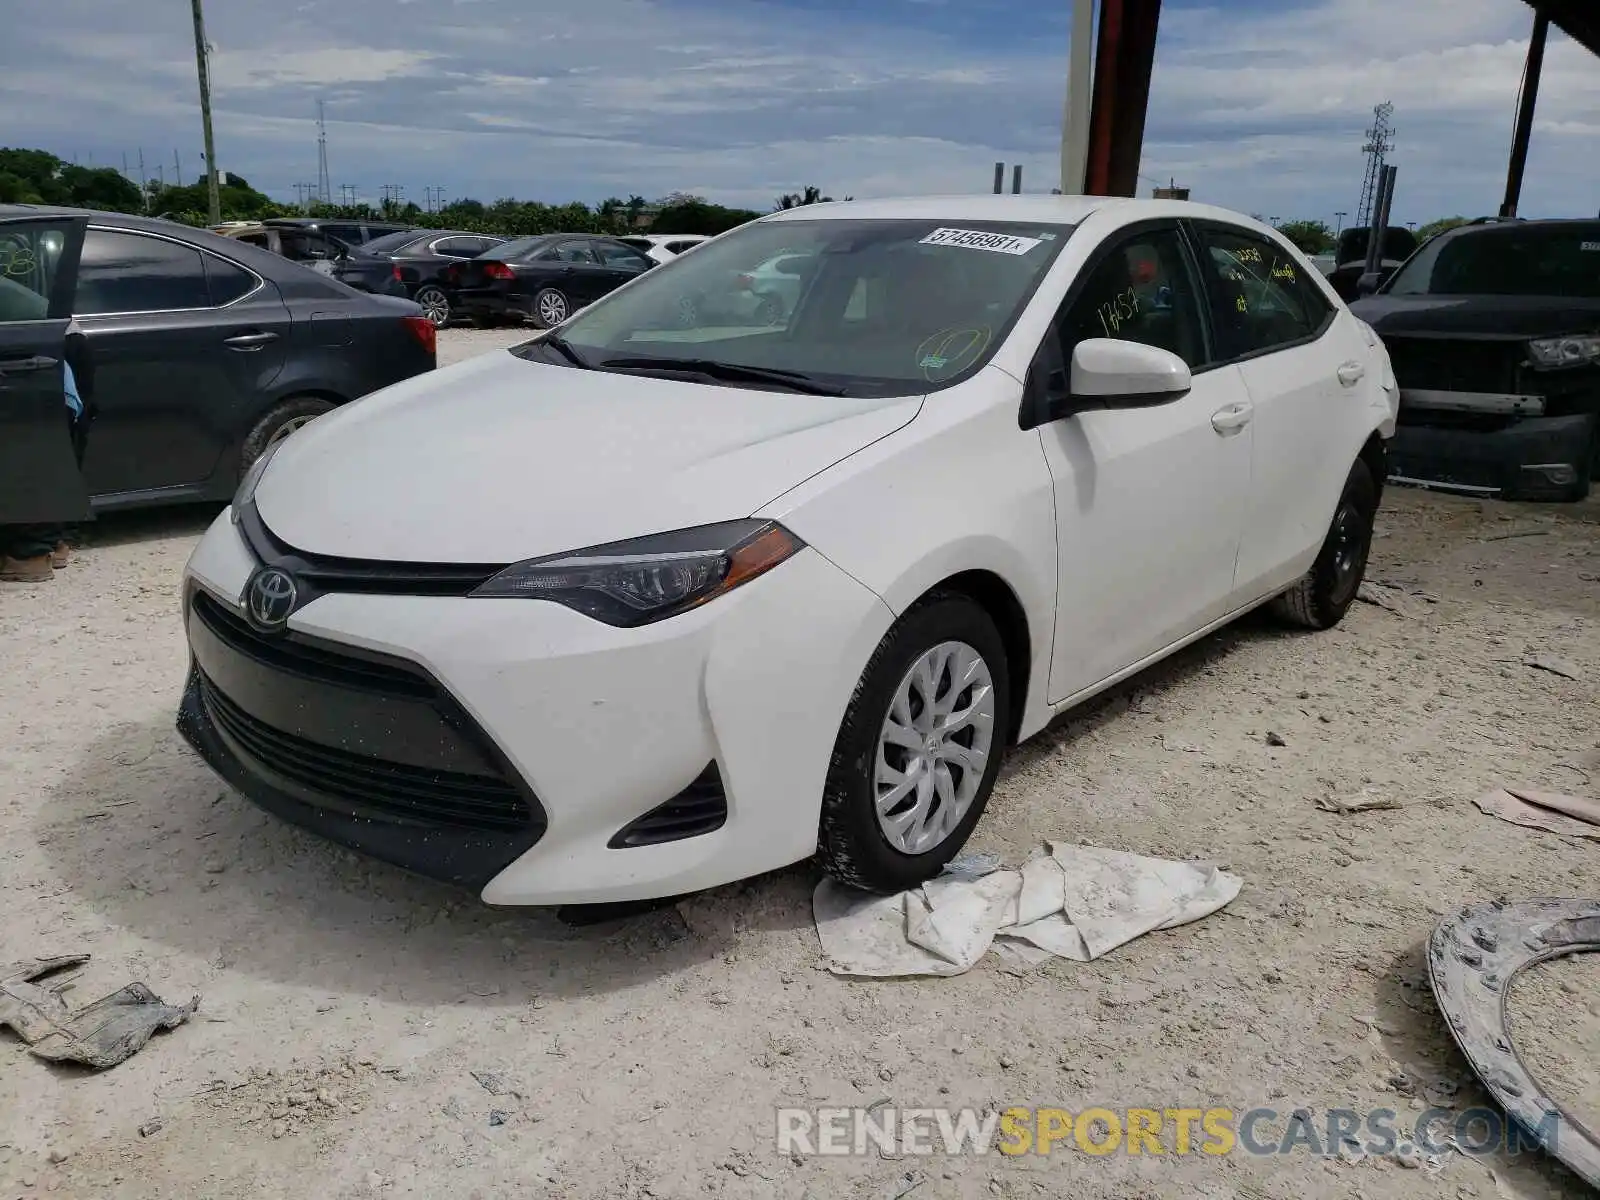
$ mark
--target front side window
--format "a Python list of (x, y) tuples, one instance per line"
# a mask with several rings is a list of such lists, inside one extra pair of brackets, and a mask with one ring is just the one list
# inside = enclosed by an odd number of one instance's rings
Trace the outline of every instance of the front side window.
[(595, 244), (604, 265), (619, 267), (632, 270), (643, 270), (651, 265), (651, 260), (627, 246), (615, 243), (601, 242)]
[(1058, 323), (1063, 353), (1069, 362), (1076, 343), (1087, 338), (1110, 338), (1135, 341), (1172, 351), (1193, 368), (1203, 365), (1206, 357), (1200, 315), (1201, 296), (1188, 267), (1177, 229), (1165, 228), (1137, 234), (1115, 246), (1091, 271), (1086, 283)]
[(1220, 358), (1226, 360), (1269, 351), (1316, 336), (1325, 327), (1334, 311), (1313, 282), (1305, 278), (1300, 262), (1272, 241), (1242, 231), (1205, 227), (1200, 235), (1214, 273), (1211, 282), (1211, 309)]
[(48, 319), (57, 292), (55, 281), (59, 260), (66, 245), (69, 226), (44, 222), (0, 225), (0, 322), (20, 322)]
[(199, 250), (166, 239), (129, 232), (91, 228), (87, 231), (79, 267), (74, 312), (81, 315), (166, 311), (209, 307), (211, 303), (204, 265)]
[(1073, 230), (1071, 225), (922, 219), (791, 219), (754, 222), (697, 247), (666, 271), (652, 271), (573, 317), (561, 327), (562, 338), (592, 365), (604, 370), (608, 362), (670, 365), (692, 360), (721, 381), (741, 370), (798, 376), (804, 383), (861, 396), (921, 394), (957, 382), (983, 367), (1008, 334)]
[(1393, 295), (1454, 295), (1555, 296), (1600, 299), (1600, 223), (1578, 223), (1544, 226), (1510, 225), (1483, 227), (1434, 238), (1393, 277), (1385, 291)]

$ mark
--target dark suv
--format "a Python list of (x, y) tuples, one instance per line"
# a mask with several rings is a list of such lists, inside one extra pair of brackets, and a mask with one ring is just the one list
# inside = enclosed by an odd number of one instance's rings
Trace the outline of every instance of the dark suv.
[(1580, 500), (1586, 497), (1600, 457), (1600, 220), (1503, 221), (1462, 227), (1428, 240), (1376, 294), (1352, 305), (1352, 310), (1375, 328), (1387, 345), (1401, 393), (1397, 435), (1390, 451), (1395, 477), (1513, 499)]

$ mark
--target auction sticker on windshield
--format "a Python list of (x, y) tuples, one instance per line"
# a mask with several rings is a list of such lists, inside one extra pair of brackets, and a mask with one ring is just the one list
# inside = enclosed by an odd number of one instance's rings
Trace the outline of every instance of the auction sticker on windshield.
[(1038, 239), (956, 228), (940, 227), (921, 239), (921, 244), (955, 246), (985, 250), (1014, 255), (1023, 255), (1042, 243)]

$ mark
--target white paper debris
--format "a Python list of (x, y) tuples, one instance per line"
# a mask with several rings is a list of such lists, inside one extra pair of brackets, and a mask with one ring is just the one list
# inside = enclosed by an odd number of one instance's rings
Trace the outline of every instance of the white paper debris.
[(824, 878), (813, 895), (814, 915), (828, 968), (836, 974), (865, 977), (951, 976), (967, 972), (993, 945), (1006, 969), (1033, 968), (1053, 957), (1088, 962), (1150, 931), (1177, 927), (1208, 916), (1235, 899), (1243, 880), (1214, 866), (1164, 860), (1100, 848), (1051, 843), (1049, 855), (1039, 853), (1017, 868), (976, 876), (964, 873), (939, 876), (915, 890), (888, 897), (863, 893)]

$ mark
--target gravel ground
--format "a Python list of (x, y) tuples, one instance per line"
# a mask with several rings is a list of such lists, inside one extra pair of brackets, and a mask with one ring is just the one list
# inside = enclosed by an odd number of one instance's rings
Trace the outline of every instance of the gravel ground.
[[(889, 1198), (1031, 1196), (1205, 1198), (1550, 1197), (1581, 1194), (1575, 1179), (1541, 1156), (1450, 1156), (1415, 1169), (1393, 1157), (1106, 1155), (787, 1158), (773, 1148), (775, 1105), (1230, 1107), (1395, 1109), (1402, 1123), (1434, 1099), (1459, 1109), (1485, 1103), (1432, 1007), (1419, 950), (1440, 913), (1481, 896), (1594, 893), (1600, 850), (1481, 815), (1470, 798), (1500, 781), (1596, 795), (1600, 788), (1600, 504), (1538, 509), (1391, 491), (1370, 571), (1396, 610), (1360, 604), (1337, 631), (1305, 637), (1253, 618), (1213, 636), (1050, 729), (1011, 758), (974, 844), (1015, 860), (1048, 837), (1227, 864), (1246, 881), (1238, 901), (1207, 922), (1142, 939), (1091, 965), (1060, 963), (1020, 977), (987, 962), (960, 979), (858, 983), (822, 971), (808, 902), (815, 874), (800, 866), (623, 923), (572, 931), (545, 912), (502, 911), (331, 847), (265, 816), (219, 783), (181, 744), (171, 725), (186, 660), (174, 599), (180, 567), (212, 511), (137, 514), (102, 522), (79, 558), (48, 587), (0, 586), (0, 729), (0, 960), (86, 951), (94, 956), (72, 996), (80, 1005), (137, 978), (173, 1001), (203, 995), (199, 1016), (106, 1075), (53, 1069), (0, 1042), (0, 1195), (85, 1197), (440, 1196)], [(1515, 1017), (1565, 1096), (1595, 1104), (1599, 1015), (1558, 985), (1595, 995), (1589, 963), (1518, 986)], [(447, 332), (442, 360), (520, 340), (523, 332)], [(1382, 795), (1401, 808), (1338, 816), (1317, 802)], [(1527, 1000), (1565, 997), (1569, 1035), (1549, 1036), (1554, 1017)], [(1564, 658), (1578, 680), (1523, 666), (1531, 652)]]

